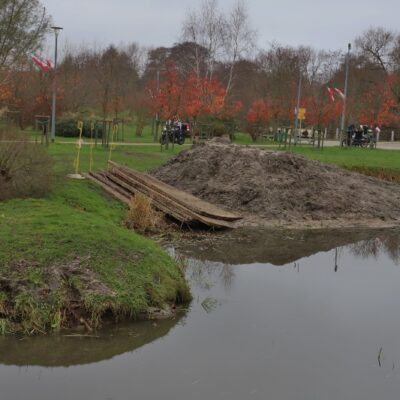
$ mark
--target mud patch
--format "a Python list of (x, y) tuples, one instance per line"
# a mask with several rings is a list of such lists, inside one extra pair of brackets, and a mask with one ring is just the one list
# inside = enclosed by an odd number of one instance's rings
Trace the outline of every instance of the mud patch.
[(244, 225), (283, 225), (319, 227), (324, 223), (333, 226), (360, 226), (372, 223), (377, 226), (397, 224), (400, 219), (400, 185), (359, 174), (315, 161), (308, 160), (301, 156), (290, 153), (270, 151), (248, 147), (214, 142), (195, 146), (191, 149), (184, 151), (156, 170), (152, 172), (155, 177), (167, 183), (226, 209), (240, 212), (245, 216)]
[(31, 334), (38, 333), (81, 325), (90, 330), (96, 326), (107, 310), (112, 309), (112, 301), (116, 294), (101, 281), (96, 273), (85, 267), (86, 259), (78, 258), (69, 263), (58, 264), (43, 268), (38, 264), (20, 260), (9, 266), (6, 276), (0, 276), (0, 317), (3, 333), (22, 332)]

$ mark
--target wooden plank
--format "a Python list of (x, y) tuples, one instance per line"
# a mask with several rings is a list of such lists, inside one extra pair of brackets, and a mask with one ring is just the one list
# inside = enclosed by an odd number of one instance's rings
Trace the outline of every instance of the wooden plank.
[(118, 169), (133, 177), (147, 186), (167, 197), (171, 198), (174, 202), (182, 205), (198, 214), (206, 216), (215, 219), (220, 219), (230, 221), (235, 221), (241, 219), (242, 217), (220, 208), (212, 204), (198, 198), (190, 194), (175, 188), (147, 174), (144, 174), (110, 161), (109, 163), (114, 169)]
[(185, 206), (198, 214), (211, 217), (211, 218), (220, 219), (231, 221), (235, 221), (241, 219), (241, 217), (217, 207), (210, 203), (204, 201), (188, 193), (182, 191), (164, 183), (149, 175), (140, 173), (123, 167), (121, 169), (129, 175), (133, 176), (144, 184), (151, 187), (155, 190), (170, 198), (175, 202)]
[(91, 174), (84, 174), (85, 177), (95, 183), (102, 187), (105, 191), (120, 201), (128, 205), (129, 203), (129, 198), (126, 197), (119, 193), (108, 185), (103, 182), (96, 177)]
[[(106, 174), (102, 173), (97, 174), (91, 173), (89, 174), (85, 174), (85, 177), (100, 185), (105, 191), (112, 195), (119, 200), (128, 205), (130, 204), (130, 200), (132, 196), (137, 193), (142, 193), (139, 191), (135, 191), (127, 192), (120, 186), (109, 179)], [(166, 209), (160, 204), (155, 204), (156, 208), (165, 213), (172, 216), (177, 220), (183, 223), (189, 224), (193, 222), (192, 220), (182, 216), (177, 213), (170, 210)]]
[(137, 190), (150, 197), (153, 201), (155, 206), (162, 211), (185, 223), (193, 223), (193, 221), (198, 221), (208, 226), (220, 228), (234, 228), (233, 224), (230, 222), (200, 215), (182, 205), (177, 203), (172, 199), (152, 189), (145, 184), (126, 174), (119, 169), (113, 169), (106, 172), (109, 178), (125, 188), (129, 188), (131, 186), (132, 190)]
[(161, 211), (173, 217), (179, 221), (183, 223), (190, 224), (193, 220), (190, 215), (185, 213), (180, 210), (169, 207), (157, 198), (153, 197), (151, 191), (146, 190), (146, 188), (141, 188), (135, 187), (132, 183), (124, 181), (118, 176), (113, 175), (109, 170), (106, 175), (109, 180), (111, 180), (114, 184), (118, 185), (134, 194), (140, 193), (145, 195), (152, 199), (154, 206)]
[(133, 195), (141, 193), (151, 198), (155, 207), (164, 213), (185, 224), (191, 225), (197, 222), (213, 228), (234, 228), (233, 222), (228, 221), (201, 215), (179, 203), (169, 196), (165, 195), (162, 191), (158, 191), (149, 186), (146, 180), (137, 179), (134, 175), (129, 175), (117, 168), (111, 170), (102, 172), (85, 174), (85, 177), (101, 186), (105, 191), (128, 206)]

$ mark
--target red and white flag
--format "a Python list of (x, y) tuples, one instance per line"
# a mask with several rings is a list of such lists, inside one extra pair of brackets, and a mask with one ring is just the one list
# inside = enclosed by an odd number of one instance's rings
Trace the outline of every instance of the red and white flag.
[(335, 87), (335, 92), (343, 99), (345, 99), (346, 96), (344, 94), (340, 89), (336, 88)]
[(46, 62), (47, 66), (51, 69), (55, 68), (54, 67), (52, 61), (49, 59), (47, 59)]
[(332, 102), (336, 101), (335, 100), (334, 94), (334, 90), (332, 88), (328, 87), (327, 87), (329, 94), (329, 96)]
[(36, 57), (37, 56), (32, 56), (32, 60), (36, 66), (37, 65), (43, 72), (47, 72), (53, 67), (49, 65), (50, 62), (50, 64), (52, 63), (48, 60), (45, 62)]

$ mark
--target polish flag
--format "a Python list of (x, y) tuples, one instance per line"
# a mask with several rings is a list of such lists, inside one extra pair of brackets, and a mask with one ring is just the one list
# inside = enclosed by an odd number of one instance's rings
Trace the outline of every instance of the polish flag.
[(48, 72), (51, 68), (48, 64), (47, 62), (44, 62), (38, 58), (34, 56), (32, 56), (32, 61), (44, 72)]
[(328, 93), (329, 91), (329, 96), (332, 102), (336, 101), (335, 100), (334, 94), (334, 90), (332, 89), (333, 88), (327, 87)]
[(52, 61), (49, 59), (47, 59), (46, 62), (47, 66), (51, 69), (55, 68), (54, 67)]
[(346, 96), (344, 94), (340, 89), (336, 88), (335, 87), (335, 92), (343, 99), (345, 99)]

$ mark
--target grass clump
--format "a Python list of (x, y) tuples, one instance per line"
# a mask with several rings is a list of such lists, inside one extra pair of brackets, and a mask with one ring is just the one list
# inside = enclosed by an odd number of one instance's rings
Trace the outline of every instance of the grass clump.
[(126, 224), (128, 228), (133, 229), (139, 232), (143, 233), (147, 232), (152, 231), (158, 226), (161, 220), (160, 214), (153, 208), (152, 204), (152, 200), (147, 196), (142, 194), (138, 194), (132, 197), (129, 205), (129, 209), (126, 216)]

